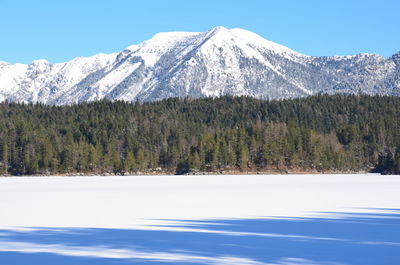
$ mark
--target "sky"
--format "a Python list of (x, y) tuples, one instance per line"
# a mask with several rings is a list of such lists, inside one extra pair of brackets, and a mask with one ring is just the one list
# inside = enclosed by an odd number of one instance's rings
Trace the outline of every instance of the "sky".
[(131, 45), (139, 43), (150, 38), (158, 32), (179, 31), (204, 32), (215, 26), (223, 26), (227, 28), (243, 28), (254, 32), (269, 40), (286, 46), (304, 54), (317, 56), (348, 55), (360, 53), (375, 53), (388, 57), (400, 50), (400, 1), (396, 0), (272, 0), (107, 0), (0, 0), (0, 60), (12, 63), (29, 63), (34, 60), (43, 58), (53, 63), (68, 61), (79, 56), (90, 56), (100, 52), (107, 53), (117, 52)]

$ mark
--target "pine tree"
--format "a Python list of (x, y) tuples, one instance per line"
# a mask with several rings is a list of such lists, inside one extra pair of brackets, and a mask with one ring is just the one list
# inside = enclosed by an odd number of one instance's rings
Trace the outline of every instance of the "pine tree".
[(395, 155), (394, 168), (393, 173), (398, 174), (400, 174), (400, 147), (398, 147), (397, 146)]
[(92, 171), (97, 169), (98, 167), (99, 160), (98, 157), (99, 153), (93, 145), (89, 145), (87, 153), (87, 163), (88, 169)]
[(189, 160), (189, 167), (190, 171), (196, 171), (200, 170), (201, 165), (201, 161), (197, 151), (196, 151), (191, 154), (190, 153)]
[(8, 141), (8, 137), (5, 135), (3, 135), (2, 143), (1, 148), (1, 171), (4, 173), (8, 173), (9, 157)]
[(247, 145), (243, 145), (240, 151), (239, 160), (240, 167), (243, 171), (244, 170), (248, 168), (249, 157), (249, 153)]
[(136, 155), (136, 165), (139, 170), (141, 170), (145, 169), (146, 165), (145, 155), (142, 149), (140, 148), (139, 148)]
[(129, 151), (124, 161), (124, 171), (127, 172), (131, 173), (135, 171), (136, 165), (133, 153), (130, 151)]

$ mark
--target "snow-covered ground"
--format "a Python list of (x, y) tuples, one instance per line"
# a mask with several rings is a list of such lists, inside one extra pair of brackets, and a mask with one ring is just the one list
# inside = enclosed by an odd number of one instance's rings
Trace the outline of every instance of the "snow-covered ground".
[(228, 175), (172, 176), (76, 177), (24, 177), (0, 178), (0, 264), (161, 264), (168, 262), (175, 264), (364, 264), (400, 264), (400, 176), (384, 176), (373, 174), (345, 175), (327, 175)]

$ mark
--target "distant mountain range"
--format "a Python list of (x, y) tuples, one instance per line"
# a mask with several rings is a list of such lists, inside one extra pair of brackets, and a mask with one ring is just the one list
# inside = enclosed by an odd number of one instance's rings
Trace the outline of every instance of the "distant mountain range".
[(28, 65), (0, 62), (0, 101), (27, 102), (61, 105), (105, 99), (131, 101), (152, 101), (172, 97), (202, 97), (226, 95), (246, 95), (259, 98), (277, 99), (299, 97), (322, 93), (334, 94), (339, 93), (347, 94), (358, 93), (400, 96), (400, 52), (387, 59), (377, 54), (361, 54), (349, 56), (314, 57), (301, 54), (285, 47), (267, 40), (254, 33), (241, 29), (227, 29), (223, 27), (217, 27), (203, 33), (181, 32), (159, 33), (152, 38), (137, 45), (133, 45), (118, 53), (108, 54), (98, 54), (91, 57), (80, 57), (64, 63), (51, 64), (44, 60), (37, 60)]

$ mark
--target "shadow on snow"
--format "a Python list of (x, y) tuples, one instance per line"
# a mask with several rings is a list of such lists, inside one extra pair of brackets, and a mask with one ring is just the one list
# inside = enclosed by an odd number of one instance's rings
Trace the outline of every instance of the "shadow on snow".
[(284, 265), (305, 264), (348, 264), (361, 265), (376, 264), (395, 265), (400, 263), (400, 209), (375, 209), (386, 210), (386, 214), (330, 213), (333, 218), (296, 218), (262, 219), (212, 220), (203, 221), (181, 220), (170, 220), (175, 224), (155, 226), (141, 229), (46, 228), (23, 231), (0, 230), (0, 264), (13, 265), (36, 264), (80, 265), (127, 264), (228, 264), (253, 265), (278, 264)]

